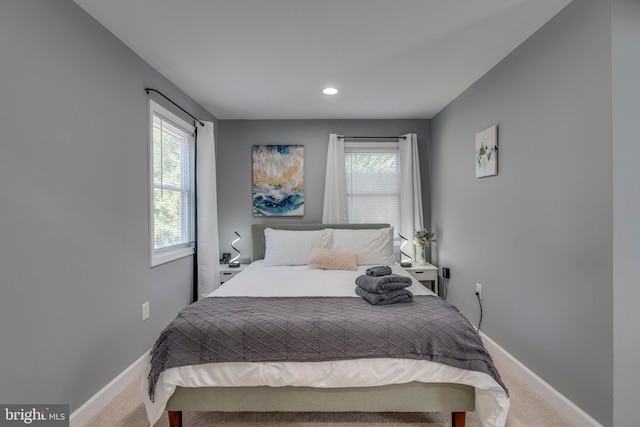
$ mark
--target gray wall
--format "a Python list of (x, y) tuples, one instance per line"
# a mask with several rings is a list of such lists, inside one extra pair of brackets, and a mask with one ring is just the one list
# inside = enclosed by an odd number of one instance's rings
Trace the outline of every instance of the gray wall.
[(614, 314), (614, 426), (629, 426), (637, 424), (638, 385), (640, 381), (640, 372), (638, 368), (640, 349), (640, 330), (638, 326), (638, 302), (640, 298), (638, 263), (640, 255), (640, 169), (637, 162), (640, 157), (640, 83), (640, 0), (613, 0), (612, 5), (612, 65), (613, 115), (613, 221), (614, 286), (613, 290)]
[[(2, 0), (0, 8), (0, 208), (0, 403), (70, 403), (72, 412), (149, 349), (164, 326), (191, 300), (191, 257), (150, 269), (148, 257), (147, 164), (148, 126), (147, 85), (157, 88), (203, 119), (213, 119), (70, 0)], [(151, 319), (141, 322), (141, 303), (150, 301)]]
[[(248, 261), (250, 257), (250, 224), (275, 222), (282, 223), (320, 223), (322, 218), (326, 161), (329, 133), (335, 133), (350, 136), (392, 136), (410, 133), (417, 133), (421, 161), (423, 189), (429, 188), (428, 153), (430, 126), (429, 120), (225, 120), (219, 122), (216, 148), (220, 252), (231, 252), (230, 243), (235, 236), (233, 231), (238, 231), (243, 238), (237, 246), (242, 253), (241, 261)], [(303, 218), (283, 217), (252, 217), (252, 168), (251, 146), (257, 144), (303, 144), (305, 148), (305, 214)], [(429, 224), (428, 201), (429, 195), (427, 190), (423, 199), (425, 223)]]
[[(484, 332), (551, 385), (604, 425), (612, 425), (613, 362), (612, 311), (612, 245), (611, 48), (610, 3), (599, 0), (575, 0), (432, 120), (432, 225), (440, 237), (432, 252), (436, 265), (451, 267), (449, 299), (477, 325), (480, 310), (474, 293), (475, 283), (483, 284)], [(474, 173), (474, 134), (496, 123), (499, 127), (499, 175), (476, 180)]]

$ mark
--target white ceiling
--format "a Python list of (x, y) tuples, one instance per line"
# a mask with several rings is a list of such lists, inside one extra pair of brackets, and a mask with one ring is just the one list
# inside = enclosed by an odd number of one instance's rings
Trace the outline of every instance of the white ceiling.
[[(572, 0), (107, 0), (74, 0), (84, 9), (151, 65), (219, 119), (348, 119), (431, 118), (568, 4)], [(330, 98), (320, 92), (326, 86), (335, 86), (341, 93)]]

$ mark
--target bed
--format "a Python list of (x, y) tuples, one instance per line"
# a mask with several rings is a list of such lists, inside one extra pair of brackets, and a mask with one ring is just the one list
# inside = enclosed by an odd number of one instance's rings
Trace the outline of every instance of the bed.
[[(504, 426), (509, 405), (508, 394), (489, 356), (480, 361), (462, 361), (419, 355), (381, 357), (374, 352), (362, 357), (343, 356), (336, 348), (328, 350), (329, 356), (311, 356), (295, 347), (297, 340), (287, 338), (287, 361), (264, 355), (273, 350), (258, 338), (245, 338), (244, 332), (230, 331), (230, 336), (213, 345), (205, 336), (199, 343), (189, 337), (184, 352), (172, 359), (180, 362), (158, 361), (159, 347), (179, 336), (167, 327), (147, 359), (147, 376), (140, 387), (149, 420), (152, 425), (167, 411), (171, 427), (182, 426), (182, 411), (222, 411), (233, 412), (256, 411), (335, 412), (451, 412), (452, 426), (464, 427), (467, 412), (476, 410), (484, 426)], [(393, 243), (389, 239), (389, 224), (253, 224), (252, 229), (252, 263), (239, 274), (225, 283), (208, 297), (183, 310), (176, 319), (185, 319), (190, 308), (197, 320), (223, 312), (222, 317), (209, 321), (220, 329), (228, 330), (256, 313), (261, 313), (262, 306), (290, 303), (279, 311), (291, 313), (301, 309), (303, 317), (315, 307), (324, 314), (336, 307), (355, 313), (361, 323), (373, 324), (379, 313), (355, 294), (354, 280), (373, 265), (390, 265), (393, 274), (412, 277), (393, 262)], [(415, 298), (408, 304), (396, 304), (385, 306), (399, 315), (392, 323), (399, 323), (411, 311), (422, 310), (421, 304), (433, 304), (434, 310), (449, 310), (458, 323), (469, 323), (456, 310), (412, 278), (410, 289)], [(323, 254), (338, 255), (325, 266), (326, 259), (315, 260), (313, 265), (307, 264), (309, 245), (327, 248)], [(331, 262), (353, 264), (352, 253), (358, 253), (356, 270), (331, 269)], [(236, 348), (241, 347), (262, 357), (254, 360)], [(484, 352), (480, 339), (475, 334), (465, 340), (478, 342)], [(394, 342), (396, 334), (388, 334), (387, 339)], [(182, 323), (197, 323), (191, 320)]]

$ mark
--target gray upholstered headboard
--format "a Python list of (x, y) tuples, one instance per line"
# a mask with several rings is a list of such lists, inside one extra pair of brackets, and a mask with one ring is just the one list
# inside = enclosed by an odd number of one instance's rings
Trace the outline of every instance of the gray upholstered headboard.
[(251, 224), (252, 244), (252, 251), (251, 262), (265, 258), (264, 257), (265, 251), (265, 241), (264, 230), (268, 228), (284, 230), (318, 230), (326, 228), (355, 229), (377, 229), (390, 227), (390, 224), (374, 223), (370, 224)]

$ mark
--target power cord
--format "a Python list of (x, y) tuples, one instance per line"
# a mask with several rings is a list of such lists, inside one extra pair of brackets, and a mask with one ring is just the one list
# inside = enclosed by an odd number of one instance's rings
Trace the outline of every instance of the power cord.
[(481, 324), (482, 320), (483, 312), (481, 300), (479, 292), (474, 293), (476, 294), (478, 301), (480, 309), (480, 318), (478, 324), (477, 330), (480, 331)]

